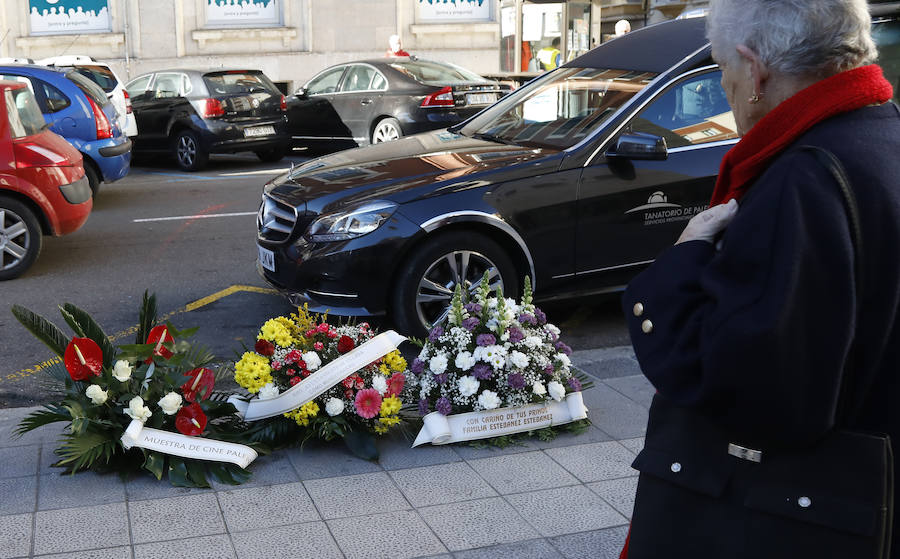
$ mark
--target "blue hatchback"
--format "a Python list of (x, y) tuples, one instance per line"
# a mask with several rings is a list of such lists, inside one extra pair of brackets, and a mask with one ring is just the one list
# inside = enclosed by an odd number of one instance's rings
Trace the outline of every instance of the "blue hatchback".
[(118, 126), (116, 109), (103, 90), (92, 81), (70, 68), (52, 68), (28, 65), (0, 66), (0, 79), (25, 82), (32, 91), (40, 109), (50, 128), (70, 142), (83, 155), (85, 172), (94, 195), (98, 191), (100, 182), (113, 182), (129, 174), (132, 143)]

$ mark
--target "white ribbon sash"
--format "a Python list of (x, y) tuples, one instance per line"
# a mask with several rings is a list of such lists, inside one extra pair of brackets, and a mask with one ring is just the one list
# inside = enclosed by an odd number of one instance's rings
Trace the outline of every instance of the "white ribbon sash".
[(587, 409), (584, 405), (581, 391), (568, 394), (561, 402), (553, 401), (516, 407), (485, 410), (444, 416), (438, 412), (431, 412), (423, 418), (423, 426), (412, 446), (414, 447), (427, 443), (438, 445), (500, 436), (529, 431), (587, 418)]
[(343, 380), (352, 373), (386, 355), (407, 338), (389, 329), (317, 370), (301, 382), (275, 397), (263, 400), (257, 399), (246, 401), (235, 395), (229, 397), (228, 402), (232, 403), (245, 421), (252, 421), (279, 415), (297, 408), (317, 397)]
[(239, 444), (197, 437), (191, 437), (167, 431), (144, 427), (143, 423), (135, 419), (130, 424), (121, 438), (123, 446), (127, 449), (138, 447), (186, 458), (233, 463), (244, 469), (259, 455), (253, 448)]

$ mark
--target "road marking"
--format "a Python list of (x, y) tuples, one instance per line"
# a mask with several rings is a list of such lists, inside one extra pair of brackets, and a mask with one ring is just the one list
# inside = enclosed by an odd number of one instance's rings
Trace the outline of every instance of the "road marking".
[(274, 174), (280, 174), (288, 172), (291, 168), (287, 168), (283, 169), (268, 169), (252, 171), (242, 171), (227, 173), (222, 173), (218, 176), (231, 177), (249, 175)]
[(225, 217), (248, 216), (257, 215), (257, 212), (239, 212), (215, 214), (198, 214), (182, 216), (176, 216), (153, 218), (148, 218), (134, 219), (133, 222), (138, 223), (163, 221), (186, 220)]
[[(176, 315), (196, 310), (235, 293), (243, 292), (263, 294), (279, 294), (275, 289), (244, 285), (233, 285), (225, 289), (187, 304), (167, 313), (159, 318), (159, 322), (163, 323)], [(21, 380), (37, 373), (42, 370), (62, 362), (61, 358), (57, 356), (20, 370), (0, 377), (0, 384), (9, 381)], [(109, 340), (112, 342), (136, 333), (140, 326), (134, 325), (126, 329), (109, 336)]]

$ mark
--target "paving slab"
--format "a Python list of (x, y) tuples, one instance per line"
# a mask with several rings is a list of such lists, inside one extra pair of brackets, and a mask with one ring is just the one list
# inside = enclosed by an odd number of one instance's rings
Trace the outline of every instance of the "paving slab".
[(415, 448), (410, 447), (413, 442), (400, 435), (379, 439), (378, 444), (381, 456), (379, 463), (385, 470), (392, 470), (434, 465), (461, 461), (462, 457), (454, 450), (454, 445), (422, 445)]
[(504, 498), (542, 535), (546, 537), (610, 527), (623, 524), (628, 521), (597, 495), (583, 485), (573, 486), (509, 495)]
[(373, 473), (322, 479), (306, 480), (304, 484), (322, 518), (329, 519), (363, 515), (408, 509), (412, 507), (385, 471)]
[(626, 538), (628, 526), (612, 528), (550, 538), (550, 542), (561, 552), (566, 559), (618, 559)]
[(117, 474), (98, 474), (90, 471), (77, 473), (76, 477), (58, 472), (39, 476), (38, 510), (58, 509), (125, 502), (125, 485)]
[(132, 550), (130, 546), (120, 546), (118, 547), (104, 548), (58, 554), (34, 556), (37, 559), (128, 559), (132, 559)]
[(428, 507), (418, 509), (419, 513), (450, 551), (457, 551), (536, 538), (540, 535), (502, 498), (497, 497)]
[(42, 511), (35, 513), (34, 555), (60, 553), (96, 549), (99, 543), (110, 547), (130, 544), (127, 505), (123, 502), (94, 506)]
[(301, 482), (260, 487), (236, 489), (218, 492), (217, 496), (229, 532), (238, 532), (299, 523), (321, 520), (311, 499)]
[(588, 487), (597, 494), (605, 501), (611, 505), (621, 514), (631, 520), (633, 509), (638, 477), (630, 477), (618, 479), (598, 482), (587, 484)]
[(505, 544), (458, 552), (454, 555), (456, 559), (562, 559), (563, 557), (549, 542), (543, 539), (536, 539), (509, 544)]
[(36, 507), (37, 491), (37, 480), (35, 476), (27, 477), (0, 479), (0, 515), (5, 515), (34, 512)]
[(468, 464), (463, 462), (392, 471), (390, 475), (412, 505), (418, 507), (456, 502), (488, 497), (497, 496), (497, 492)]
[(567, 470), (585, 483), (627, 477), (638, 474), (630, 467), (635, 455), (616, 441), (611, 441), (553, 449), (549, 449), (544, 451)]
[(364, 460), (355, 456), (338, 440), (330, 444), (312, 443), (299, 447), (292, 448), (279, 451), (287, 456), (291, 462), (300, 480), (318, 479), (382, 471), (381, 465), (375, 462)]
[(657, 390), (652, 385), (643, 375), (635, 375), (625, 377), (606, 379), (603, 383), (648, 409)]
[(319, 559), (345, 559), (324, 521), (301, 524), (255, 531), (236, 533), (231, 536), (238, 559), (310, 558)]
[(425, 554), (436, 554), (448, 551), (445, 547), (415, 511), (397, 511), (389, 513), (360, 517), (336, 519), (327, 521), (332, 534), (347, 559), (405, 559), (419, 557)]
[(0, 516), (0, 559), (5, 559), (23, 556), (27, 556), (30, 552), (32, 539), (33, 527), (33, 514), (29, 513), (28, 514), (10, 515)]
[(646, 433), (647, 414), (647, 408), (624, 395), (602, 382), (599, 382), (591, 389), (584, 392), (584, 402), (590, 411), (590, 417), (592, 424), (615, 439), (642, 437)]
[(167, 541), (136, 545), (134, 549), (134, 559), (236, 559), (236, 554), (228, 535), (221, 535)]
[(0, 479), (11, 478), (35, 475), (37, 473), (40, 454), (40, 445), (33, 444), (27, 445), (0, 448)]
[(128, 503), (129, 514), (134, 544), (154, 542), (225, 533), (225, 524), (215, 494), (199, 494), (169, 498), (137, 501)]
[(495, 489), (502, 494), (519, 493), (568, 485), (578, 484), (579, 480), (573, 476), (544, 452), (531, 452), (525, 453), (473, 460), (469, 461), (470, 466)]

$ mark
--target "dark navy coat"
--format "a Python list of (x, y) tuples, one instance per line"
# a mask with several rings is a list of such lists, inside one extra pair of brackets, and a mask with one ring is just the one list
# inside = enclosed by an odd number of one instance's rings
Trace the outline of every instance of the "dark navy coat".
[(788, 148), (779, 155), (740, 201), (738, 213), (721, 237), (719, 247), (704, 241), (690, 241), (668, 249), (627, 287), (623, 301), (631, 337), (642, 371), (665, 399), (710, 417), (740, 440), (754, 443), (758, 448), (799, 447), (820, 438), (833, 426), (840, 379), (854, 335), (859, 348), (848, 369), (852, 373), (848, 426), (888, 433), (900, 459), (900, 110), (891, 103), (839, 115), (816, 125), (794, 143), (827, 148), (841, 160), (858, 201), (864, 251), (862, 302), (855, 299), (854, 251), (846, 212), (836, 180), (811, 152)]

